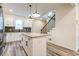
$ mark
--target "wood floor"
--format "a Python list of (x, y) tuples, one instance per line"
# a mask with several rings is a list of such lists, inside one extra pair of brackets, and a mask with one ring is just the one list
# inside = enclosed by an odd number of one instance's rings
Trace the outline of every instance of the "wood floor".
[[(74, 51), (64, 48), (54, 44), (48, 42), (47, 45), (47, 56), (79, 56), (79, 54)], [(22, 47), (20, 42), (12, 42), (14, 43), (10, 42), (12, 43), (7, 43), (4, 51), (2, 55), (3, 56), (27, 56), (27, 54), (24, 50), (23, 47)]]
[(47, 44), (47, 55), (50, 56), (79, 56), (79, 52), (76, 52), (72, 50), (59, 46), (49, 42)]
[(14, 43), (10, 43), (6, 44), (5, 50), (3, 54), (3, 56), (27, 56), (22, 47), (20, 44), (20, 42), (12, 42)]

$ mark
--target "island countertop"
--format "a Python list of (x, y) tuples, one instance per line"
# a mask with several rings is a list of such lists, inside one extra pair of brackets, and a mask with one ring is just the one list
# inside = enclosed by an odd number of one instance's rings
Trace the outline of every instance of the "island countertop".
[(38, 33), (24, 33), (22, 34), (32, 38), (39, 37), (48, 36), (48, 34), (44, 34)]

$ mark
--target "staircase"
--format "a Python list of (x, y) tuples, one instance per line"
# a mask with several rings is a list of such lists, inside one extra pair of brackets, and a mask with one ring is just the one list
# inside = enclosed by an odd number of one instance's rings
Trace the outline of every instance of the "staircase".
[[(53, 37), (54, 36), (53, 34), (54, 34), (54, 31), (55, 31), (55, 13), (52, 18), (50, 18), (50, 20), (46, 23), (46, 25), (41, 29), (41, 33), (49, 34), (49, 38), (47, 43), (47, 54), (48, 56), (79, 56), (79, 52), (75, 52), (76, 51), (70, 50), (71, 49), (65, 48), (66, 47), (58, 46), (58, 45), (52, 43), (52, 39), (56, 39)], [(52, 30), (53, 30), (53, 33), (52, 33)], [(52, 35), (53, 35), (53, 36)], [(51, 38), (52, 37), (52, 38)]]
[(51, 30), (53, 29), (51, 28), (55, 28), (55, 15), (54, 13), (53, 17), (50, 18), (50, 19), (46, 24), (41, 30), (41, 34), (42, 33), (48, 34), (46, 33), (49, 32)]

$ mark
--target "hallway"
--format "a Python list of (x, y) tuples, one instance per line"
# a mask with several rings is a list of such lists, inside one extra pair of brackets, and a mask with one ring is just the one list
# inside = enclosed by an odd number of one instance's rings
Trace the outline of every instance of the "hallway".
[(14, 42), (10, 43), (7, 43), (5, 49), (4, 54), (3, 52), (3, 56), (26, 56), (26, 54), (20, 44), (20, 42)]

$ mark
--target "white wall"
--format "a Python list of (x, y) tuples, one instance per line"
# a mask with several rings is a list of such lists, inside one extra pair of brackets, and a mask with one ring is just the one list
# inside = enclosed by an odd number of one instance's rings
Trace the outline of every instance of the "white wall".
[(75, 37), (75, 30), (76, 32), (75, 25), (75, 20), (76, 16), (75, 13), (75, 9), (74, 5), (73, 7), (69, 5), (64, 5), (66, 6), (62, 6), (56, 9), (56, 25), (54, 30), (52, 30), (52, 43), (55, 43), (56, 44), (64, 47), (67, 48), (74, 50), (75, 50), (76, 46), (75, 47), (76, 42)]
[(32, 32), (37, 33), (41, 33), (41, 30), (45, 24), (45, 22), (43, 22), (40, 20), (35, 20), (33, 21)]
[(78, 52), (79, 48), (79, 3), (77, 3), (76, 6), (76, 49)]

